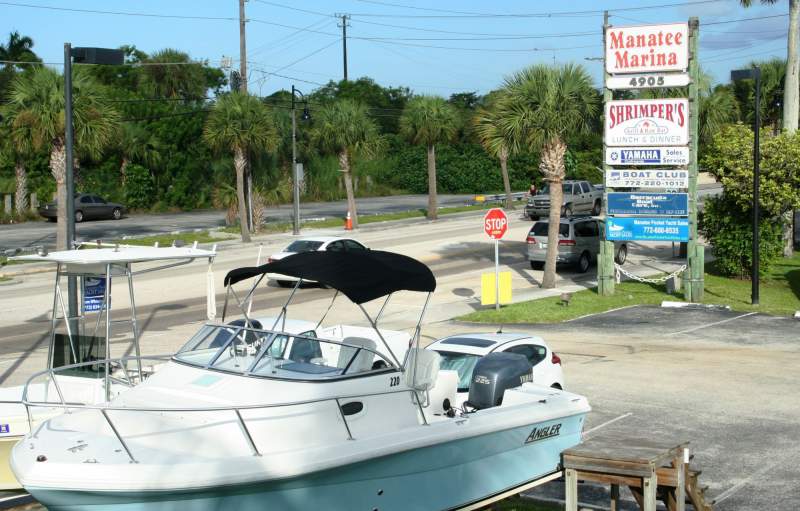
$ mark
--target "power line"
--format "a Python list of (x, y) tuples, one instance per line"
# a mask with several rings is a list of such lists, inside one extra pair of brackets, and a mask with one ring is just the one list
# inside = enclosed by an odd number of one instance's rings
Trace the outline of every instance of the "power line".
[(355, 0), (359, 2), (378, 5), (411, 9), (430, 12), (447, 13), (452, 14), (473, 15), (482, 16), (487, 14), (468, 11), (457, 11), (441, 9), (429, 8), (413, 6), (373, 0)]
[[(570, 16), (602, 16), (605, 10), (583, 10), (581, 11), (564, 11), (529, 13), (465, 13), (458, 11), (445, 11), (453, 14), (420, 15), (400, 14), (358, 13), (353, 13), (352, 16), (366, 17), (409, 18), (511, 18), (542, 17), (547, 18), (551, 17)], [(626, 12), (655, 9), (675, 7), (699, 5), (713, 3), (725, 2), (729, 0), (701, 0), (690, 2), (682, 2), (644, 6), (627, 7), (612, 9), (608, 9), (609, 12)], [(418, 9), (417, 7), (397, 4), (392, 5), (413, 9)]]
[(505, 34), (507, 33), (500, 34), (496, 33), (474, 32), (454, 31), (428, 28), (408, 26), (406, 25), (397, 25), (360, 19), (358, 23), (394, 28), (433, 33), (438, 33), (459, 35), (478, 36), (508, 36), (506, 37), (518, 36), (522, 37), (531, 35), (529, 34)]
[(295, 11), (318, 15), (323, 16), (332, 17), (336, 16), (330, 13), (325, 13), (318, 11), (289, 6), (265, 0), (254, 0), (257, 2), (262, 4), (274, 6)]
[(29, 8), (67, 12), (72, 12), (94, 14), (117, 15), (159, 18), (197, 20), (230, 21), (238, 21), (238, 18), (226, 17), (193, 16), (189, 15), (172, 15), (140, 12), (120, 11), (114, 11), (98, 10), (74, 8), (47, 6), (23, 3), (16, 3), (0, 1), (0, 5), (4, 5)]
[(296, 60), (277, 69), (275, 72), (276, 73), (283, 70), (288, 68), (312, 56), (317, 54), (339, 42), (338, 40), (335, 40), (330, 43)]
[(768, 19), (784, 17), (788, 17), (790, 14), (780, 14), (778, 15), (774, 15), (757, 17), (747, 18), (743, 18), (731, 20), (704, 23), (703, 26), (707, 26), (732, 23), (743, 21), (748, 21)]

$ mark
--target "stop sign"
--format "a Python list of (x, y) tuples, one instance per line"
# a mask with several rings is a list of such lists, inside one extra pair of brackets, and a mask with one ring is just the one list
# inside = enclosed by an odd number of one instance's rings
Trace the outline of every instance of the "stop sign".
[(489, 210), (484, 217), (484, 231), (490, 238), (499, 240), (506, 234), (508, 227), (508, 217), (502, 209), (498, 208), (494, 208)]

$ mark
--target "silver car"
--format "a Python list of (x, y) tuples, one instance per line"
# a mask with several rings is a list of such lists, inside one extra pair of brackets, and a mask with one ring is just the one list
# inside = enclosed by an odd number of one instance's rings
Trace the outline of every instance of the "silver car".
[[(599, 251), (600, 243), (604, 238), (605, 230), (605, 225), (602, 219), (590, 217), (574, 217), (570, 218), (561, 218), (559, 228), (559, 235), (557, 263), (574, 264), (580, 273), (588, 271), (592, 262), (596, 262)], [(540, 269), (544, 266), (547, 251), (549, 222), (545, 220), (535, 222), (527, 236), (528, 255), (532, 269)], [(627, 257), (627, 244), (623, 242), (615, 242), (615, 262), (620, 265), (624, 263)]]

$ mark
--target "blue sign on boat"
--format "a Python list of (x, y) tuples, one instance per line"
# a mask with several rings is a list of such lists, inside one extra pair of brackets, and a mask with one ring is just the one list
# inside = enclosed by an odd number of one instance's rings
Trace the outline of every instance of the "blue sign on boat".
[(683, 216), (688, 216), (688, 194), (684, 193), (634, 193), (608, 192), (608, 215), (650, 215)]
[(105, 296), (106, 284), (106, 277), (84, 277), (84, 312), (93, 312), (101, 310)]
[(640, 218), (632, 217), (607, 217), (606, 222), (606, 238), (611, 241), (664, 241), (685, 242), (689, 240), (689, 222), (687, 218), (649, 217)]

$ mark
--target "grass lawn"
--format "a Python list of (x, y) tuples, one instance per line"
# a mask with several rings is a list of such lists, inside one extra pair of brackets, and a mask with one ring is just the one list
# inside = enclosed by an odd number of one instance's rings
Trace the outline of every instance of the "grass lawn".
[[(399, 220), (411, 218), (424, 218), (426, 214), (426, 209), (418, 209), (400, 212), (371, 215), (360, 215), (358, 219), (360, 225), (386, 221)], [(302, 222), (302, 228), (320, 228), (343, 227), (344, 218), (327, 218), (324, 220), (315, 220)], [(444, 215), (479, 210), (484, 210), (498, 205), (494, 204), (480, 204), (478, 205), (450, 207), (439, 209), (439, 215)], [(271, 222), (264, 225), (259, 233), (276, 233), (287, 232), (292, 229), (292, 222)], [(240, 234), (240, 229), (237, 225), (224, 227), (221, 231), (227, 233), (236, 234)]]
[[(664, 285), (656, 285), (627, 281), (617, 286), (615, 294), (607, 297), (598, 296), (596, 288), (573, 293), (569, 307), (561, 305), (559, 296), (522, 302), (504, 307), (499, 310), (489, 309), (474, 312), (458, 318), (467, 321), (494, 323), (552, 323), (632, 305), (649, 304), (658, 304), (665, 300), (683, 300), (682, 294), (671, 295), (666, 293)], [(750, 306), (751, 280), (730, 279), (714, 273), (713, 263), (708, 264), (705, 276), (704, 303), (730, 306), (733, 310), (746, 312), (757, 311), (775, 315), (789, 316), (800, 309), (800, 252), (792, 258), (779, 260), (770, 273), (760, 280), (760, 306)]]
[(174, 241), (179, 240), (183, 241), (187, 245), (191, 245), (196, 241), (199, 243), (211, 243), (220, 241), (220, 238), (215, 238), (209, 235), (208, 231), (202, 231), (198, 232), (186, 232), (175, 234), (158, 235), (139, 238), (117, 240), (113, 243), (118, 243), (122, 245), (130, 245), (153, 246), (157, 241), (160, 247), (167, 247), (172, 245)]

